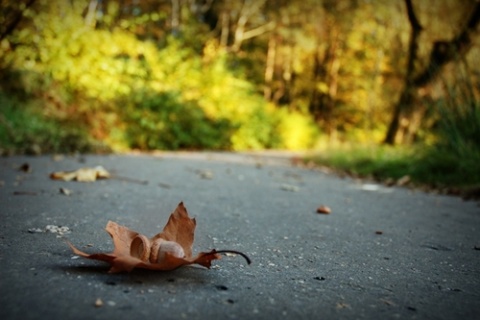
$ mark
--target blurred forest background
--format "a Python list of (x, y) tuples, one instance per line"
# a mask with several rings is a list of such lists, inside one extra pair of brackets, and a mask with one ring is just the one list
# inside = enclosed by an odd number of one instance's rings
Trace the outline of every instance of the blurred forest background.
[(132, 150), (257, 150), (262, 149), (325, 150), (316, 160), (362, 174), (398, 179), (407, 175), (413, 179), (443, 185), (470, 185), (480, 183), (480, 2), (475, 0), (144, 0), (1, 0), (0, 34), (0, 148), (2, 153), (106, 152)]

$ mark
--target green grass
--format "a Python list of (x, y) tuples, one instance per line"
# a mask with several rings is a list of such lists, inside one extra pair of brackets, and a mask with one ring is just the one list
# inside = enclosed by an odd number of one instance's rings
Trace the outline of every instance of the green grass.
[(337, 147), (328, 148), (314, 156), (307, 159), (321, 165), (327, 166), (352, 175), (362, 177), (367, 177), (380, 180), (393, 179), (398, 179), (411, 173), (414, 165), (411, 160), (414, 153), (414, 148), (396, 148), (388, 146), (368, 145), (364, 145), (350, 146), (345, 145)]
[(314, 156), (307, 158), (306, 161), (312, 161), (317, 164), (329, 167), (341, 172), (357, 177), (369, 178), (379, 181), (393, 183), (406, 176), (410, 178), (411, 184), (418, 186), (426, 186), (434, 188), (459, 189), (467, 188), (480, 184), (480, 152), (470, 157), (460, 157), (449, 150), (443, 149), (437, 146), (399, 146), (395, 147), (380, 145), (358, 145), (356, 146), (344, 146), (333, 148), (329, 148)]
[(435, 188), (454, 190), (478, 190), (480, 195), (480, 103), (473, 92), (473, 86), (467, 78), (452, 85), (445, 84), (448, 93), (444, 98), (434, 101), (429, 107), (433, 116), (433, 125), (426, 129), (436, 138), (432, 144), (420, 143), (414, 146), (400, 146), (368, 145), (344, 146), (328, 149), (311, 159), (318, 164), (325, 165), (357, 176), (368, 177), (384, 181), (394, 181), (403, 177), (408, 176), (413, 184), (428, 186)]

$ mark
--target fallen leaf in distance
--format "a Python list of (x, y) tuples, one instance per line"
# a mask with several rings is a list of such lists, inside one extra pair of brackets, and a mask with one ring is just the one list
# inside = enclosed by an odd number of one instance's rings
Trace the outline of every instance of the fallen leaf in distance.
[(402, 177), (396, 181), (396, 184), (399, 186), (404, 186), (408, 184), (411, 180), (410, 176), (408, 175), (406, 175)]
[(54, 172), (50, 174), (50, 178), (54, 180), (58, 180), (69, 181), (74, 180), (82, 182), (92, 182), (98, 179), (105, 179), (110, 178), (110, 173), (105, 169), (101, 166), (97, 166), (92, 168), (81, 168), (77, 170), (73, 171), (64, 171)]
[(65, 188), (60, 188), (59, 191), (60, 193), (65, 195), (68, 196), (72, 194), (73, 193), (72, 190)]
[(162, 232), (150, 238), (128, 228), (111, 221), (107, 223), (106, 230), (112, 238), (114, 246), (113, 252), (109, 253), (100, 253), (88, 254), (78, 249), (69, 242), (68, 244), (76, 255), (90, 259), (104, 261), (112, 265), (108, 273), (129, 272), (136, 268), (165, 271), (173, 270), (182, 266), (193, 264), (201, 265), (207, 268), (211, 267), (211, 261), (221, 258), (221, 253), (233, 253), (238, 254), (245, 258), (248, 264), (252, 263), (245, 254), (232, 250), (212, 250), (208, 252), (200, 252), (196, 256), (192, 256), (192, 248), (196, 223), (195, 218), (190, 218), (187, 211), (182, 202), (180, 202), (175, 211), (170, 215), (169, 219)]
[(322, 205), (317, 208), (316, 212), (320, 214), (330, 214), (331, 212), (331, 210), (328, 206)]

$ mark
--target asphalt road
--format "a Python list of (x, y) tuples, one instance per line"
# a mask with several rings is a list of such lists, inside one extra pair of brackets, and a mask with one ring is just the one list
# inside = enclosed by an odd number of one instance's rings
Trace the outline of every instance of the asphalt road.
[[(363, 181), (337, 177), (320, 171), (293, 167), (284, 158), (212, 153), (161, 153), (156, 155), (131, 155), (56, 157), (7, 157), (0, 160), (0, 319), (140, 319), (144, 316), (150, 319), (480, 319), (480, 208), (478, 202), (395, 187), (389, 188)], [(240, 256), (225, 256), (210, 268), (186, 267), (169, 272), (135, 270), (131, 273), (109, 274), (107, 264), (75, 257), (65, 242), (66, 238), (83, 250), (90, 252), (111, 251), (113, 247), (109, 236), (104, 230), (107, 221), (111, 220), (150, 236), (160, 232), (171, 213), (181, 200), (197, 222), (194, 253), (214, 248), (240, 250), (254, 261), (248, 266)], [(51, 172), (101, 165), (117, 177), (90, 183), (54, 181), (48, 177)], [(315, 211), (323, 204), (331, 209), (331, 214), (320, 214)]]

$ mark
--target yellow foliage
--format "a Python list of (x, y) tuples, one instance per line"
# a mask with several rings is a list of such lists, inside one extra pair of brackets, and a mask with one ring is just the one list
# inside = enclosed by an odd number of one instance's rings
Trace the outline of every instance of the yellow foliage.
[(317, 135), (317, 130), (310, 117), (297, 112), (293, 112), (285, 110), (280, 110), (282, 111), (278, 127), (277, 128), (283, 147), (290, 150), (305, 150), (311, 148), (315, 142), (315, 138)]

